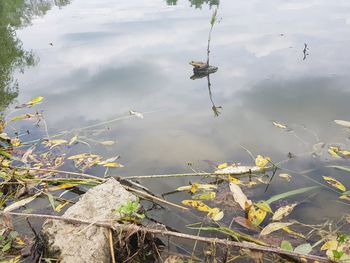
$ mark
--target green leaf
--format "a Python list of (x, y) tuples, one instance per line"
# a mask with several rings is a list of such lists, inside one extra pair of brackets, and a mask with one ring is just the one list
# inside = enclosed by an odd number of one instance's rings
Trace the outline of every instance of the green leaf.
[(12, 245), (12, 240), (8, 241), (2, 248), (2, 252), (5, 252), (11, 249)]
[(8, 159), (12, 159), (12, 155), (4, 151), (0, 150), (0, 155)]
[(303, 244), (302, 244), (298, 246), (294, 249), (294, 253), (295, 252), (307, 255), (308, 254), (312, 251), (312, 247), (309, 243), (305, 243)]
[(270, 206), (267, 202), (263, 201), (259, 201), (261, 202), (256, 203), (255, 206), (266, 212), (273, 214), (273, 212)]
[(309, 187), (297, 189), (280, 194), (273, 196), (267, 200), (265, 202), (269, 204), (271, 204), (271, 203), (291, 196), (301, 194), (310, 191), (320, 188), (320, 186), (311, 186), (313, 187)]
[(342, 251), (332, 250), (333, 255), (335, 259), (339, 259), (343, 256), (344, 252)]
[(51, 205), (54, 211), (56, 211), (56, 208), (54, 198), (52, 194), (48, 193), (47, 194), (48, 198)]
[(293, 247), (291, 243), (289, 241), (285, 240), (284, 239), (281, 243), (280, 247), (285, 250), (289, 251), (293, 251)]

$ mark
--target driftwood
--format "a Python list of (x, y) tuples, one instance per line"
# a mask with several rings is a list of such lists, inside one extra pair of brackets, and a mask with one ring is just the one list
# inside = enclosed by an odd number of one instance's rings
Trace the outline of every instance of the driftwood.
[(248, 249), (262, 252), (267, 253), (273, 253), (278, 255), (291, 257), (315, 261), (322, 262), (336, 262), (324, 257), (313, 255), (305, 255), (300, 253), (284, 250), (278, 247), (257, 245), (252, 243), (243, 243), (229, 240), (225, 239), (213, 238), (198, 236), (171, 231), (166, 230), (164, 226), (160, 229), (148, 226), (140, 226), (133, 224), (129, 224), (127, 225), (118, 223), (112, 220), (108, 220), (96, 222), (92, 222), (88, 220), (84, 220), (73, 218), (41, 214), (36, 214), (18, 213), (10, 212), (8, 213), (0, 212), (0, 215), (7, 216), (11, 215), (14, 216), (20, 216), (64, 221), (68, 223), (77, 224), (83, 224), (99, 226), (118, 231), (127, 231), (127, 230), (136, 232), (140, 231), (152, 234), (156, 234), (164, 236), (181, 238), (184, 239), (193, 240), (199, 242), (208, 243), (214, 245), (223, 245), (227, 247), (234, 247), (242, 249)]

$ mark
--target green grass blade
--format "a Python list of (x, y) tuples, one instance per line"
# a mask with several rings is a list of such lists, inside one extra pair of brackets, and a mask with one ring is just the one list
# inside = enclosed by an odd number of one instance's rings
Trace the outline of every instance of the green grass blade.
[(267, 200), (265, 202), (269, 204), (271, 204), (271, 203), (279, 200), (285, 198), (295, 195), (304, 193), (309, 191), (314, 190), (318, 188), (320, 188), (320, 186), (311, 186), (313, 187), (309, 187), (297, 189), (283, 193), (273, 196)]

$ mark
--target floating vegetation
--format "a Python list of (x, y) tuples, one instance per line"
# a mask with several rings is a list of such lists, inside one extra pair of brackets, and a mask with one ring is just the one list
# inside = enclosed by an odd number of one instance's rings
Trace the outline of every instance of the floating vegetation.
[[(148, 245), (158, 243), (150, 250), (158, 259), (167, 257), (163, 248), (166, 243), (160, 236), (176, 237), (182, 239), (189, 239), (212, 247), (219, 244), (225, 245), (225, 250), (218, 247), (211, 251), (210, 257), (218, 258), (226, 255), (227, 260), (239, 257), (244, 258), (256, 258), (256, 252), (247, 252), (251, 249), (265, 253), (258, 256), (262, 259), (291, 258), (303, 258), (322, 262), (337, 261), (342, 262), (350, 257), (348, 251), (349, 239), (346, 233), (350, 220), (346, 217), (339, 217), (338, 221), (326, 220), (322, 223), (312, 225), (301, 222), (293, 216), (305, 200), (311, 198), (322, 189), (336, 193), (335, 201), (348, 203), (350, 199), (350, 192), (345, 181), (329, 175), (321, 175), (319, 181), (307, 175), (314, 170), (298, 172), (284, 169), (283, 166), (290, 158), (279, 162), (273, 161), (271, 157), (260, 154), (254, 155), (247, 149), (243, 147), (253, 159), (251, 163), (244, 165), (234, 162), (224, 162), (215, 166), (213, 170), (205, 172), (197, 172), (191, 167), (192, 171), (188, 173), (176, 174), (129, 176), (115, 177), (127, 190), (138, 196), (136, 200), (114, 209), (122, 218), (116, 223), (125, 225), (132, 231), (147, 233), (148, 237), (144, 240)], [(0, 147), (0, 172), (1, 182), (0, 203), (2, 217), (0, 243), (2, 252), (1, 259), (10, 262), (16, 262), (28, 256), (24, 251), (35, 243), (33, 238), (16, 232), (12, 216), (38, 217), (59, 220), (69, 220), (60, 216), (66, 208), (74, 203), (73, 199), (64, 197), (66, 193), (76, 191), (82, 194), (89, 188), (100, 184), (107, 179), (89, 173), (93, 167), (100, 167), (108, 177), (108, 169), (117, 169), (125, 167), (119, 161), (120, 155), (104, 157), (96, 153), (84, 152), (71, 154), (69, 150), (78, 144), (89, 145), (93, 143), (107, 147), (116, 144), (111, 140), (101, 140), (87, 136), (84, 128), (49, 136), (43, 114), (28, 113), (12, 116), (6, 116), (1, 120)], [(189, 230), (199, 230), (198, 235), (176, 232), (164, 223), (153, 218), (142, 207), (148, 203), (162, 207), (167, 206), (174, 215), (181, 211), (194, 219), (194, 223), (187, 226)], [(178, 177), (198, 178), (196, 181), (188, 181), (188, 185), (175, 186), (174, 191), (165, 195), (181, 195), (181, 203), (171, 202), (153, 193), (134, 180), (170, 180)], [(298, 175), (306, 179), (311, 185), (280, 192), (263, 199), (257, 198), (254, 192), (271, 184), (278, 170), (278, 180), (283, 180), (284, 184), (290, 183), (293, 177)], [(44, 128), (44, 137), (30, 142), (25, 142), (19, 132), (11, 133), (8, 128), (14, 121), (18, 122), (31, 121), (35, 125)], [(335, 159), (345, 159), (349, 156), (346, 147), (323, 143), (325, 152)], [(206, 259), (208, 255), (195, 248), (180, 258), (183, 262)], [(30, 111), (44, 101), (44, 97), (37, 97), (15, 108)], [(34, 204), (39, 199), (46, 200), (47, 207), (54, 215), (36, 213)], [(114, 121), (126, 118), (144, 118), (144, 113), (130, 111), (128, 115), (110, 121)], [(326, 165), (325, 168), (350, 173), (350, 167), (338, 165)], [(291, 126), (274, 120), (273, 125), (280, 130), (290, 129)], [(111, 228), (109, 224), (74, 219), (81, 224), (98, 224), (104, 227)], [(156, 222), (163, 228), (144, 227), (148, 222)], [(59, 170), (67, 163), (77, 171)], [(217, 238), (202, 237), (201, 232), (209, 232)], [(160, 235), (158, 242), (148, 235)], [(131, 256), (126, 249), (123, 257)], [(132, 251), (137, 252), (138, 248), (134, 246)], [(22, 213), (30, 209), (31, 213)], [(95, 128), (98, 124), (89, 126)]]

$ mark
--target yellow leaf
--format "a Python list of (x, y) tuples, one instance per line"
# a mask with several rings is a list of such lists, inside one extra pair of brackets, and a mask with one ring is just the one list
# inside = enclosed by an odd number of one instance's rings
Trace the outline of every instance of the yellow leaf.
[(339, 147), (337, 147), (331, 146), (333, 147), (329, 147), (328, 152), (332, 157), (337, 158), (342, 158), (337, 154), (340, 150)]
[(336, 249), (338, 245), (338, 241), (334, 240), (329, 240), (331, 241), (327, 241), (320, 249), (321, 251), (326, 250), (328, 250), (332, 249), (330, 250)]
[(342, 150), (338, 152), (345, 156), (350, 156), (350, 151), (345, 150)]
[(36, 115), (32, 114), (27, 113), (27, 114), (18, 115), (11, 118), (10, 121), (12, 122), (20, 120), (29, 119), (35, 116)]
[(298, 203), (293, 203), (295, 204), (291, 204), (281, 207), (275, 211), (275, 212), (272, 218), (273, 221), (277, 221), (280, 220), (288, 215), (292, 212), (294, 208), (297, 204)]
[(296, 232), (292, 230), (288, 227), (284, 227), (283, 230), (288, 233), (295, 236), (302, 238), (306, 239), (304, 238), (306, 238), (303, 234)]
[(216, 193), (214, 192), (204, 192), (206, 193), (197, 194), (192, 196), (192, 199), (196, 199), (199, 200), (197, 199), (208, 200), (214, 200), (216, 197)]
[(267, 212), (262, 210), (258, 208), (257, 209), (252, 205), (249, 210), (248, 213), (248, 218), (249, 222), (250, 222), (255, 226), (259, 226), (264, 220), (267, 214)]
[(183, 199), (182, 204), (193, 207), (194, 208), (198, 210), (199, 211), (206, 212), (210, 212), (211, 210), (212, 209), (201, 201), (193, 200), (184, 200)]
[(229, 180), (231, 183), (239, 185), (243, 183), (238, 179), (232, 176), (229, 176)]
[(15, 243), (18, 245), (22, 246), (25, 245), (25, 241), (20, 237), (17, 236), (15, 239)]
[(45, 97), (39, 96), (34, 98), (25, 104), (32, 106), (41, 102), (44, 98)]
[(58, 205), (55, 207), (55, 211), (58, 213), (61, 212), (61, 211), (65, 206), (69, 204), (69, 202), (67, 201), (63, 203)]
[(103, 164), (104, 167), (113, 168), (120, 168), (124, 167), (123, 165), (115, 162), (110, 162)]
[(195, 193), (198, 189), (198, 183), (193, 183), (191, 186), (190, 192), (193, 193)]
[(220, 164), (216, 167), (219, 169), (223, 169), (229, 166), (230, 165), (226, 162), (221, 164)]
[(260, 155), (258, 155), (255, 161), (256, 166), (263, 168), (266, 167), (267, 164), (271, 161), (270, 157), (264, 157)]
[(11, 139), (11, 144), (15, 147), (19, 147), (21, 144), (21, 140), (18, 138), (13, 138), (15, 139)]
[(350, 201), (350, 199), (348, 195), (342, 195), (338, 198), (345, 200)]
[(73, 136), (69, 142), (69, 145), (73, 145), (73, 144), (77, 143), (78, 139), (78, 137), (76, 134), (74, 137)]
[(323, 179), (326, 180), (327, 183), (336, 188), (344, 192), (345, 190), (346, 192), (346, 188), (343, 184), (337, 180), (331, 177), (325, 176), (323, 176)]
[(270, 213), (274, 213), (273, 212), (269, 204), (263, 201), (256, 203), (255, 206), (266, 212)]
[(288, 127), (285, 125), (277, 122), (273, 122), (273, 125), (277, 127), (282, 129), (286, 129)]
[(287, 227), (293, 224), (294, 223), (288, 222), (285, 223), (281, 222), (273, 222), (275, 223), (271, 223), (264, 228), (261, 232), (260, 235), (262, 236), (267, 235), (271, 233), (276, 231), (285, 227)]
[(48, 188), (49, 191), (54, 191), (64, 189), (71, 188), (77, 185), (78, 185), (80, 184), (75, 184), (66, 183), (56, 186)]
[(209, 217), (215, 221), (218, 221), (222, 219), (224, 215), (225, 214), (221, 211), (220, 210), (219, 208), (214, 208), (210, 210), (208, 214), (208, 218)]

